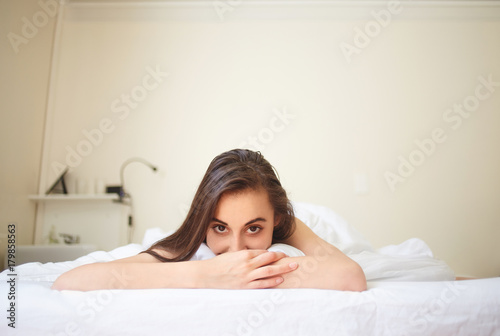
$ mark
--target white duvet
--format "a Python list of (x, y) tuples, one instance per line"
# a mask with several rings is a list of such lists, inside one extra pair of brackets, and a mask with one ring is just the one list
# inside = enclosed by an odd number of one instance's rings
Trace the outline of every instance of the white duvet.
[[(0, 273), (0, 291), (4, 304), (1, 308), (5, 317), (0, 324), (0, 335), (409, 335), (500, 335), (500, 278), (463, 281), (453, 281), (455, 275), (444, 262), (435, 259), (427, 245), (421, 240), (411, 239), (399, 245), (376, 250), (351, 227), (330, 209), (309, 204), (295, 203), (296, 215), (323, 238), (338, 247), (361, 265), (368, 279), (368, 290), (362, 293), (309, 289), (225, 290), (193, 289), (105, 290), (87, 292), (50, 290), (50, 286), (59, 275), (72, 268), (87, 263), (112, 260), (137, 254), (165, 235), (159, 228), (147, 231), (142, 244), (130, 244), (108, 252), (98, 251), (70, 262), (40, 264), (32, 262), (15, 268), (16, 277), (15, 300), (8, 300), (10, 274), (8, 270)], [(9, 305), (15, 301), (15, 329), (8, 326)], [(203, 245), (193, 258), (198, 259), (211, 258), (211, 251)], [(301, 253), (286, 246), (272, 246), (288, 254)], [(117, 281), (126, 281), (127, 274), (115, 274)]]

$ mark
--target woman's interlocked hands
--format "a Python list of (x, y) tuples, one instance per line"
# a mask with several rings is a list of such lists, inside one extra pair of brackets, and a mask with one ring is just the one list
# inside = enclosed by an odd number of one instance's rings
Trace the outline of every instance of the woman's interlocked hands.
[(228, 252), (204, 261), (205, 263), (203, 278), (204, 288), (237, 289), (251, 289), (272, 288), (282, 283), (283, 279), (282, 275), (293, 271), (298, 268), (298, 264), (294, 262), (279, 265), (273, 264), (279, 260), (288, 256), (281, 252), (270, 252), (266, 250), (242, 250), (235, 252)]

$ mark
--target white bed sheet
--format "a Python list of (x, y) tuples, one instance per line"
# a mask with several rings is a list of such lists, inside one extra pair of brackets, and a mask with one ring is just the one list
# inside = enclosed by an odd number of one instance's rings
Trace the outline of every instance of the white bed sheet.
[[(116, 290), (103, 290), (87, 292), (67, 291), (58, 292), (49, 289), (51, 282), (40, 282), (32, 280), (20, 280), (17, 290), (19, 297), (17, 301), (18, 313), (15, 330), (7, 327), (5, 319), (0, 328), (1, 335), (152, 335), (289, 335), (500, 335), (500, 282), (497, 278), (467, 281), (413, 282), (370, 282), (368, 290), (362, 293), (309, 289), (232, 290), (186, 289)], [(2, 293), (5, 281), (2, 277)]]
[[(355, 230), (329, 209), (312, 205), (295, 203), (296, 214), (319, 235), (339, 248), (361, 264), (367, 276), (369, 289), (363, 293), (310, 289), (228, 290), (190, 289), (108, 290), (85, 292), (51, 290), (50, 286), (59, 275), (74, 267), (93, 262), (108, 261), (137, 254), (158, 239), (168, 234), (159, 229), (149, 229), (141, 244), (129, 244), (109, 252), (97, 251), (73, 261), (58, 263), (30, 263), (16, 267), (16, 329), (9, 328), (7, 318), (0, 325), (0, 335), (227, 335), (500, 335), (500, 278), (465, 281), (452, 281), (454, 274), (444, 262), (434, 259), (431, 251), (423, 241), (415, 239), (376, 250)], [(7, 299), (9, 271), (0, 273), (0, 291), (4, 304), (0, 309), (6, 313), (9, 303)], [(210, 256), (202, 247), (193, 258), (202, 259)], [(126, 281), (126, 275), (116, 275), (118, 281)]]

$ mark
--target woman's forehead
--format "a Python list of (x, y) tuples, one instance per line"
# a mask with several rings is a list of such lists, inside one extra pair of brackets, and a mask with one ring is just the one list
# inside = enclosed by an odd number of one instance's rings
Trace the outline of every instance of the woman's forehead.
[(267, 193), (263, 188), (255, 190), (249, 189), (241, 191), (226, 193), (222, 195), (216, 207), (215, 216), (222, 221), (223, 219), (216, 216), (232, 217), (236, 219), (236, 218), (248, 216), (253, 216), (257, 213), (264, 215), (274, 211), (273, 210)]

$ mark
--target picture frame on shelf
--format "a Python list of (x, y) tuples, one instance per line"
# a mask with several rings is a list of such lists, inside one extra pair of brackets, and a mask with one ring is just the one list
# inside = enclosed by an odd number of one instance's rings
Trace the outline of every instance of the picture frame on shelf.
[(66, 185), (64, 178), (67, 173), (69, 169), (67, 166), (66, 168), (59, 176), (51, 186), (46, 192), (45, 195), (54, 194), (68, 194), (67, 188)]

